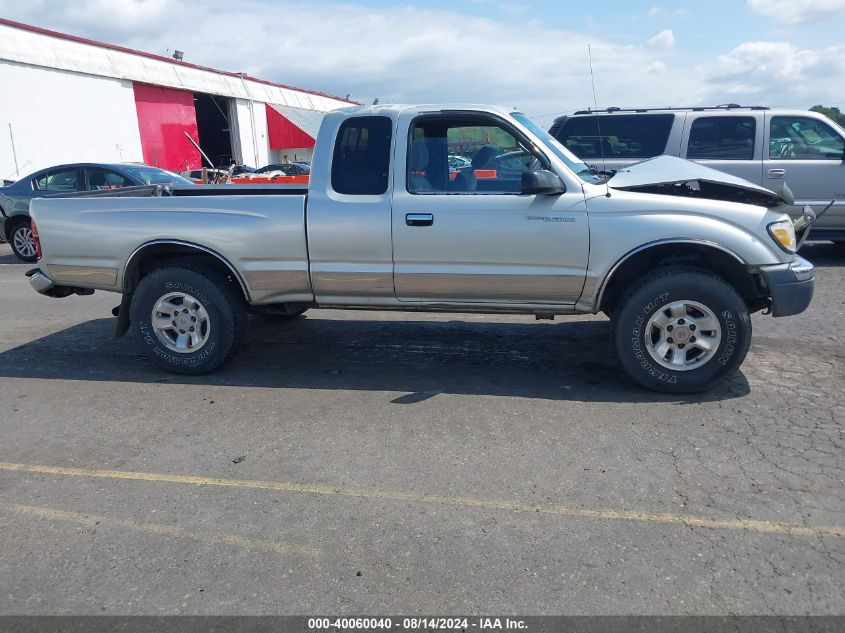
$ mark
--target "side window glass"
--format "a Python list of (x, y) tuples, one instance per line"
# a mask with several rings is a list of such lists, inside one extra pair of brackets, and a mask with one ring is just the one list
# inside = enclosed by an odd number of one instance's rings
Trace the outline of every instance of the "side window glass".
[(719, 117), (699, 117), (694, 120), (690, 129), (687, 152), (687, 159), (708, 159), (749, 160), (753, 159), (754, 151), (756, 124), (754, 117), (740, 116), (721, 116)]
[(568, 149), (581, 159), (616, 158), (651, 158), (664, 153), (674, 120), (674, 114), (638, 114), (634, 115), (613, 114), (600, 116), (579, 116), (569, 118), (555, 130), (553, 135)]
[(407, 166), (407, 183), (409, 193), (503, 194), (501, 193), (520, 193), (522, 173), (543, 168), (541, 160), (520, 143), (511, 132), (495, 121), (476, 116), (443, 115), (417, 118), (412, 127)]
[(331, 176), (332, 189), (337, 193), (356, 195), (381, 195), (387, 191), (388, 185), (392, 131), (392, 122), (390, 118), (381, 116), (366, 116), (351, 118), (342, 123), (338, 131), (333, 156)]
[(78, 170), (74, 168), (72, 169), (49, 172), (40, 176), (33, 181), (34, 188), (39, 191), (77, 191)]
[(772, 118), (770, 128), (769, 157), (773, 159), (802, 160), (821, 159), (842, 160), (845, 149), (845, 140), (831, 127), (825, 123), (810, 117), (788, 116), (776, 116)]
[(87, 183), (88, 189), (92, 191), (114, 189), (133, 185), (129, 180), (117, 173), (109, 170), (99, 169), (86, 169)]

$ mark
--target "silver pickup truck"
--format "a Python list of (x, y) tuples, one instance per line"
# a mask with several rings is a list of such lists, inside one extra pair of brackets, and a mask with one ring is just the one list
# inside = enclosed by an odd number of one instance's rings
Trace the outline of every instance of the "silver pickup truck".
[(620, 364), (636, 381), (650, 389), (675, 393), (707, 390), (731, 375), (743, 361), (751, 340), (751, 313), (762, 309), (777, 317), (801, 313), (812, 300), (814, 268), (795, 253), (812, 222), (812, 212), (793, 223), (785, 213), (783, 196), (746, 181), (675, 157), (661, 156), (610, 174), (590, 169), (522, 113), (494, 107), (390, 105), (344, 109), (326, 114), (319, 135), (308, 186), (229, 185), (194, 187), (147, 187), (33, 200), (31, 211), (39, 255), (38, 267), (27, 273), (33, 287), (42, 294), (58, 297), (104, 290), (122, 293), (116, 327), (118, 337), (132, 328), (140, 346), (153, 362), (175, 373), (200, 374), (216, 369), (244, 343), (249, 312), (284, 321), (315, 307), (416, 311), (516, 313), (541, 317), (602, 312), (610, 317), (610, 333)]

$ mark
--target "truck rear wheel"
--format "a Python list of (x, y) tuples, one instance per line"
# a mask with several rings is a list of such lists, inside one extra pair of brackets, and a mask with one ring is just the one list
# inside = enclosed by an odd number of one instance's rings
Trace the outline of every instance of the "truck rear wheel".
[(141, 280), (133, 296), (130, 311), (133, 330), (143, 353), (159, 366), (171, 372), (182, 374), (204, 374), (214, 370), (229, 358), (245, 339), (247, 324), (247, 317), (244, 303), (225, 278), (207, 270), (172, 266), (155, 270)]
[(750, 344), (752, 329), (748, 308), (734, 288), (717, 275), (699, 269), (674, 267), (657, 270), (644, 277), (622, 296), (614, 308), (611, 323), (617, 354), (621, 363), (630, 376), (640, 384), (652, 390), (670, 393), (694, 393), (708, 390), (730, 377), (744, 360)]

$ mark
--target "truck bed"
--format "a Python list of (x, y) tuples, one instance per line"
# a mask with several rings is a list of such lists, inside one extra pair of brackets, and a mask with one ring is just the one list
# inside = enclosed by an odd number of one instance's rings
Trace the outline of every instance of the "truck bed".
[(281, 187), (262, 185), (203, 185), (173, 188), (160, 186), (138, 187), (52, 196), (34, 200), (31, 209), (45, 254), (38, 266), (58, 285), (122, 291), (127, 262), (139, 251), (151, 245), (166, 243), (196, 245), (224, 259), (239, 275), (252, 303), (311, 302), (313, 298), (309, 280), (305, 227), (306, 186), (292, 185)]

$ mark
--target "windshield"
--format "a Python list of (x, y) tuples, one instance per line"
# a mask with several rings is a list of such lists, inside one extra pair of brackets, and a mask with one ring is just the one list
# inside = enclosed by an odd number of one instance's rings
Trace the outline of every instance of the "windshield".
[(193, 185), (193, 182), (172, 172), (148, 166), (128, 167), (123, 167), (123, 170), (148, 185), (168, 184), (183, 185)]
[(538, 138), (542, 141), (551, 152), (560, 159), (581, 179), (586, 182), (594, 184), (604, 182), (605, 176), (588, 166), (579, 159), (562, 145), (546, 131), (541, 128), (524, 114), (518, 112), (514, 112), (510, 115), (528, 129)]

